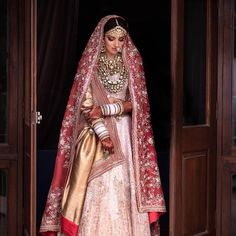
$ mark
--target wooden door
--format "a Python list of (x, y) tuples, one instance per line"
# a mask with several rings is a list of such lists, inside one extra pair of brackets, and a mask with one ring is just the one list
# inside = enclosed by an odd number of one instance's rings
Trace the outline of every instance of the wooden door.
[(36, 127), (37, 123), (36, 100), (36, 0), (25, 0), (24, 11), (25, 11), (24, 26), (24, 39), (25, 37), (24, 46), (24, 87), (24, 144), (23, 167), (23, 174), (24, 172), (23, 183), (24, 188), (23, 191), (23, 205), (24, 213), (23, 211), (24, 223), (24, 235), (28, 235), (32, 236), (36, 235)]
[(21, 4), (19, 0), (2, 0), (0, 6), (0, 236), (11, 236), (22, 235), (22, 154), (23, 150), (22, 133), (22, 80), (23, 76), (21, 67), (23, 59), (21, 51), (23, 39), (21, 33), (21, 18), (22, 14), (21, 9)]
[(217, 1), (211, 0), (172, 0), (171, 39), (171, 64), (172, 86), (172, 127), (171, 148), (170, 171), (170, 235), (215, 235), (216, 184), (216, 93), (216, 81), (217, 59), (216, 61), (217, 37), (216, 31), (217, 23)]

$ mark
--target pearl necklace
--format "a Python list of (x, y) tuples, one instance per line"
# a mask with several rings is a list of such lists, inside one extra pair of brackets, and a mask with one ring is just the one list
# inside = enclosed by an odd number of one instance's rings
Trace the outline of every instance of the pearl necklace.
[[(116, 93), (122, 90), (122, 89), (126, 83), (128, 78), (128, 74), (122, 60), (121, 54), (119, 53), (115, 56), (114, 60), (108, 60), (104, 52), (100, 56), (98, 63), (98, 73), (101, 81), (103, 85), (107, 90), (108, 92), (112, 93)], [(118, 78), (119, 79), (113, 80), (111, 78), (112, 76), (117, 74)]]

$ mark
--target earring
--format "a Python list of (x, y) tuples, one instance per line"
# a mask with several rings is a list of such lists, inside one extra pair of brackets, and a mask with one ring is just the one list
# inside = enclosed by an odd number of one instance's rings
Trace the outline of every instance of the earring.
[(104, 42), (101, 48), (101, 53), (105, 53), (106, 50)]

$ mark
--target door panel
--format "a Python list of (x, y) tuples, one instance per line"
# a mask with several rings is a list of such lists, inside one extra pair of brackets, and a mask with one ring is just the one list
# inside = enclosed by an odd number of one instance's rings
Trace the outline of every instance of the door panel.
[(206, 212), (207, 206), (207, 162), (209, 157), (206, 149), (202, 151), (191, 152), (183, 154), (183, 183), (182, 181), (183, 189), (183, 235), (193, 235), (200, 232), (204, 232), (206, 230), (207, 220), (207, 216)]
[[(3, 236), (9, 236), (22, 235), (18, 233), (17, 223), (17, 199), (18, 191), (16, 187), (18, 173), (17, 170), (17, 162), (13, 160), (0, 160), (0, 170), (1, 174), (0, 179), (1, 182), (0, 187), (0, 212), (1, 216), (0, 225), (0, 235)], [(3, 173), (4, 175), (4, 180), (3, 177)]]
[(201, 147), (201, 148), (205, 149), (209, 146), (211, 141), (210, 136), (210, 127), (204, 126), (199, 126), (197, 127), (183, 127), (182, 132), (183, 137), (182, 138), (182, 147), (184, 151), (184, 152), (188, 152), (192, 151), (197, 150)]
[(170, 172), (170, 206), (171, 210), (170, 219), (170, 235), (215, 235), (215, 216), (216, 194), (215, 190), (216, 168), (216, 68), (216, 58), (214, 48), (216, 48), (216, 42), (214, 38), (216, 35), (215, 22), (217, 19), (217, 10), (216, 1), (210, 0), (202, 0), (198, 1), (190, 0), (172, 0), (172, 66), (172, 100), (173, 104), (172, 109), (172, 130)]

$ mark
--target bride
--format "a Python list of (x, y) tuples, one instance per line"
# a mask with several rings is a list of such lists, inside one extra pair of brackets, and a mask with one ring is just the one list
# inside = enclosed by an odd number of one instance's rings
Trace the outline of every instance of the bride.
[(121, 17), (114, 15), (110, 15), (101, 19), (90, 38), (80, 60), (62, 124), (54, 173), (40, 229), (41, 235), (56, 235), (60, 233), (71, 236), (104, 236), (108, 235), (121, 236), (139, 236), (158, 235), (158, 220), (161, 214), (165, 212), (165, 204), (161, 184), (150, 118), (149, 105), (142, 60), (140, 54), (129, 36), (127, 22)]

